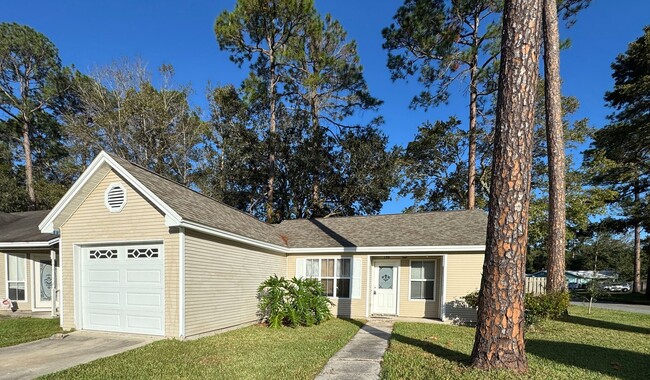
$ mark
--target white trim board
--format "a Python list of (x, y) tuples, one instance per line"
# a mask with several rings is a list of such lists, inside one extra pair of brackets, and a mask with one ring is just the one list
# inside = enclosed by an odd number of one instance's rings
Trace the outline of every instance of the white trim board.
[(32, 242), (0, 242), (0, 248), (48, 248), (60, 242), (60, 238), (55, 238), (48, 241)]

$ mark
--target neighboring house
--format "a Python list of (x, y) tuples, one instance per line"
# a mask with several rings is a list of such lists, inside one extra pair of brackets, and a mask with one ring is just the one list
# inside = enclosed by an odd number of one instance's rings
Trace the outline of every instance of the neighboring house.
[(473, 320), (476, 315), (473, 309), (463, 307), (458, 298), (479, 288), (485, 249), (486, 214), (481, 211), (461, 211), (284, 221), (276, 225), (270, 225), (122, 159), (102, 152), (39, 225), (41, 232), (58, 235), (61, 272), (61, 301), (59, 308), (62, 328), (150, 334), (184, 338), (235, 327), (257, 321), (257, 288), (262, 281), (274, 274), (287, 277), (314, 277), (320, 280), (333, 303), (332, 312), (338, 316), (363, 318), (377, 314), (424, 318)]
[(57, 235), (40, 233), (37, 225), (46, 217), (49, 211), (34, 211), (32, 212), (8, 213), (0, 213), (0, 299), (9, 299), (13, 302), (12, 309), (23, 311), (47, 311), (54, 312), (56, 308), (52, 300), (56, 298), (55, 285), (56, 277), (53, 271), (53, 262), (57, 262), (58, 245), (59, 239)]
[[(565, 277), (568, 284), (573, 284), (584, 285), (588, 283), (593, 279), (600, 280), (615, 280), (618, 278), (618, 274), (611, 270), (605, 270), (596, 272), (592, 271), (583, 270), (581, 271), (565, 271)], [(525, 275), (528, 277), (547, 277), (547, 270), (543, 270), (530, 274)]]

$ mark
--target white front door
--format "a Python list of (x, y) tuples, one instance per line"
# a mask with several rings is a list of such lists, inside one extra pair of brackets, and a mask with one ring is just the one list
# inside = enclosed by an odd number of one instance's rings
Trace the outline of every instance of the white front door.
[(397, 315), (397, 293), (399, 261), (382, 261), (373, 261), (373, 283), (372, 314), (382, 314)]
[(86, 248), (81, 250), (82, 259), (81, 288), (82, 329), (157, 335), (164, 335), (164, 269), (163, 246), (158, 244), (148, 244), (146, 245), (121, 245)]
[(52, 262), (49, 255), (41, 254), (32, 254), (31, 257), (33, 261), (34, 279), (34, 307), (37, 309), (45, 309), (43, 308), (51, 309), (52, 305), (52, 290), (54, 286), (53, 279), (54, 281)]

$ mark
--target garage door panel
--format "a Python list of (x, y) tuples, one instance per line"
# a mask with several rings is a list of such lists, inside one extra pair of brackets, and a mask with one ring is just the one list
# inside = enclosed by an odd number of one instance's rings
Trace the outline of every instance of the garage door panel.
[(128, 306), (143, 307), (162, 307), (162, 298), (159, 293), (152, 293), (132, 292), (128, 292), (126, 296), (126, 303)]
[(96, 306), (100, 307), (105, 306), (120, 306), (120, 291), (88, 291), (86, 294), (86, 301), (89, 306)]
[(110, 310), (106, 310), (102, 312), (101, 311), (93, 312), (88, 314), (88, 323), (96, 329), (99, 327), (105, 329), (110, 329), (110, 331), (119, 331), (121, 324), (121, 318), (120, 313), (116, 313)]
[(138, 286), (142, 286), (142, 284), (147, 283), (154, 285), (159, 285), (162, 281), (162, 275), (161, 271), (157, 270), (131, 269), (126, 269), (126, 280), (128, 284), (138, 284)]
[(164, 335), (164, 266), (162, 245), (140, 245), (136, 246), (120, 245), (111, 247), (87, 248), (82, 250), (82, 292), (81, 309), (82, 329), (160, 335)]
[(90, 269), (86, 271), (88, 278), (88, 282), (92, 284), (99, 283), (120, 283), (120, 271), (116, 269), (109, 269), (111, 270), (103, 269)]

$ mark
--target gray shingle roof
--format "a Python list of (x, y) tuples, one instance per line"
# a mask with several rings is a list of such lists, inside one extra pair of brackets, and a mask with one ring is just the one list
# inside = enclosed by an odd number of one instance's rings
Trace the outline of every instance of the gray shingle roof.
[(201, 224), (207, 226), (264, 242), (282, 246), (286, 246), (279, 233), (273, 225), (265, 223), (252, 216), (209, 197), (201, 194), (173, 181), (167, 179), (115, 155), (110, 156), (166, 204), (170, 207), (185, 220)]
[(288, 220), (276, 225), (265, 223), (247, 214), (154, 173), (119, 157), (110, 156), (184, 219), (193, 222), (264, 242), (291, 248), (365, 247), (485, 245), (487, 214), (481, 210), (465, 211), (446, 211), (422, 213), (293, 220)]
[(472, 211), (448, 211), (401, 214), (315, 219), (291, 220), (281, 222), (278, 227), (288, 238), (288, 247), (305, 248), (330, 247), (379, 247), (402, 246), (441, 246), (464, 245), (484, 245), (486, 236), (487, 216), (485, 212), (478, 210)]
[(38, 227), (39, 223), (46, 217), (50, 210), (44, 210), (42, 211), (36, 211), (12, 213), (0, 213), (0, 242), (46, 242), (57, 237), (56, 235), (41, 233)]

